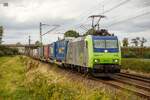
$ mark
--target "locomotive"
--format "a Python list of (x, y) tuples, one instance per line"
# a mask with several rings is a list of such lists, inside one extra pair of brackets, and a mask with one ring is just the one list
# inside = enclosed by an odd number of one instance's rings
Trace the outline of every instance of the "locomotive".
[(55, 63), (64, 68), (70, 68), (82, 73), (89, 73), (94, 76), (102, 77), (109, 76), (115, 73), (119, 73), (120, 72), (121, 60), (121, 51), (120, 44), (118, 40), (117, 36), (107, 36), (91, 35), (87, 35), (87, 36), (75, 38), (73, 39), (67, 39), (59, 40), (50, 44), (42, 46), (37, 49), (34, 49), (32, 52), (34, 56), (33, 57), (37, 59), (51, 63)]
[(121, 55), (120, 48), (118, 40), (116, 36), (95, 36), (89, 35), (85, 37), (82, 37), (75, 39), (72, 41), (68, 43), (68, 49), (67, 53), (66, 60), (65, 64), (69, 66), (72, 66), (80, 72), (85, 72), (83, 73), (90, 72), (92, 75), (97, 76), (102, 76), (111, 75), (112, 73), (116, 73), (120, 72), (121, 59)]

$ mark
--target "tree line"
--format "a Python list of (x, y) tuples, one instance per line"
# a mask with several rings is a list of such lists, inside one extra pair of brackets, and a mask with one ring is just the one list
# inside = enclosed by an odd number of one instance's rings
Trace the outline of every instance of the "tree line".
[(19, 52), (17, 48), (12, 48), (1, 45), (0, 46), (0, 57), (3, 56), (15, 55), (19, 54)]
[(138, 37), (131, 39), (131, 41), (130, 43), (128, 38), (124, 38), (122, 41), (123, 47), (127, 47), (131, 44), (132, 44), (136, 47), (144, 47), (144, 45), (147, 41), (148, 40), (143, 37)]

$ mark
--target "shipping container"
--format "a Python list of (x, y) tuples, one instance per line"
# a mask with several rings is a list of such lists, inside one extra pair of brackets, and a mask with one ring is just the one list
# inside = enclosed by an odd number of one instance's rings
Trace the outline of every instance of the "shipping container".
[(28, 50), (30, 56), (32, 57), (33, 55), (33, 50), (31, 49), (32, 50)]
[(45, 45), (44, 48), (44, 58), (47, 62), (49, 59), (49, 45)]
[(33, 53), (32, 57), (37, 58), (38, 58), (38, 49), (33, 49)]
[(38, 48), (38, 51), (39, 59), (42, 59), (40, 60), (44, 59), (44, 51), (43, 46), (42, 46)]
[(56, 60), (59, 62), (64, 62), (66, 58), (67, 48), (68, 40), (60, 40), (56, 42)]
[(49, 56), (50, 60), (55, 60), (56, 58), (56, 42), (53, 42), (53, 43), (49, 45)]

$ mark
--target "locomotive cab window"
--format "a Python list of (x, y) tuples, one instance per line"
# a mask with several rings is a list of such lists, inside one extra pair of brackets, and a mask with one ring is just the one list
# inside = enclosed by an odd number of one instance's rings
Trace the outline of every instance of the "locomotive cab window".
[(118, 48), (118, 41), (116, 40), (106, 40), (106, 48)]
[(118, 41), (116, 40), (94, 40), (94, 48), (118, 48)]
[(94, 40), (94, 48), (105, 48), (105, 40)]

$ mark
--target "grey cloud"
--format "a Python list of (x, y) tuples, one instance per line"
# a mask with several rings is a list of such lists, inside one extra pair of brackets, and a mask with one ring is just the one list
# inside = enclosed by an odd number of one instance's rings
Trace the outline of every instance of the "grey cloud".
[[(87, 17), (91, 14), (96, 14), (100, 13), (102, 8), (101, 5), (103, 4), (97, 4), (101, 2), (100, 1), (96, 2), (97, 1), (93, 2), (90, 0), (41, 0), (0, 0), (0, 2), (5, 1), (18, 5), (23, 4), (28, 7), (28, 3), (34, 3), (34, 2), (38, 4), (47, 3), (52, 3), (49, 1), (57, 2), (61, 1), (62, 2), (67, 2), (67, 7), (63, 12), (57, 10), (61, 9), (61, 6), (65, 6), (60, 4), (59, 5), (59, 9), (56, 10), (56, 12), (55, 12), (55, 8), (53, 9), (48, 9), (49, 7), (44, 8), (42, 7), (38, 10), (36, 8), (33, 10), (33, 14), (29, 12), (27, 15), (25, 11), (25, 16), (20, 16), (22, 17), (20, 18), (25, 17), (25, 19), (23, 22), (19, 22), (15, 17), (9, 16), (9, 17), (4, 15), (0, 16), (0, 23), (4, 26), (6, 30), (6, 35), (5, 39), (7, 40), (10, 39), (14, 39), (11, 41), (18, 41), (22, 40), (19, 38), (23, 37), (22, 41), (26, 41), (28, 40), (24, 37), (28, 37), (28, 34), (24, 34), (27, 32), (32, 33), (33, 40), (38, 40), (38, 36), (40, 36), (36, 34), (39, 32), (39, 22), (52, 25), (54, 24), (58, 24), (63, 25), (56, 31), (62, 32), (63, 29), (63, 32), (68, 29), (73, 29), (74, 25), (81, 24), (81, 23), (86, 24), (86, 21), (83, 19), (87, 19)], [(110, 20), (104, 25), (110, 25), (121, 20), (122, 19), (124, 19), (125, 15), (128, 15), (129, 12), (135, 8), (135, 10), (139, 10), (145, 7), (149, 10), (150, 2), (149, 0), (131, 0), (131, 2), (129, 2), (122, 6), (114, 10), (107, 14), (111, 17), (109, 18), (115, 17), (115, 19), (114, 20)], [(116, 31), (127, 32), (125, 33), (136, 32), (143, 32), (147, 30), (149, 30), (150, 24), (149, 15), (145, 17), (139, 18), (132, 20), (127, 21), (116, 25), (112, 27), (108, 27), (108, 29)], [(108, 7), (112, 8), (112, 6), (118, 4), (119, 1), (120, 3), (120, 0), (106, 0), (106, 10), (110, 8)], [(44, 28), (43, 32), (47, 32), (48, 28)], [(52, 15), (44, 11), (48, 11), (49, 10), (49, 13), (53, 11)], [(32, 17), (27, 18), (30, 13)], [(65, 16), (70, 16), (71, 14), (71, 17), (67, 17)], [(74, 15), (73, 16), (74, 13), (78, 13)], [(7, 30), (8, 30), (10, 31), (8, 33)], [(57, 4), (56, 2), (56, 6), (57, 8)], [(135, 15), (137, 14), (135, 11)], [(131, 5), (131, 8), (127, 8), (130, 7)], [(66, 9), (69, 9), (69, 11), (67, 10)], [(7, 41), (10, 42), (11, 40)], [(126, 16), (129, 17), (131, 17), (130, 16)], [(57, 38), (57, 37), (58, 36), (54, 37)], [(3, 13), (6, 14), (8, 13)], [(61, 13), (60, 15), (58, 14)], [(134, 12), (133, 15), (134, 17)]]
[(9, 30), (10, 29), (19, 30), (23, 30), (28, 29), (26, 30), (31, 29), (35, 29), (39, 28), (39, 24), (40, 22), (51, 25), (55, 24), (62, 25), (66, 23), (71, 24), (75, 22), (77, 20), (73, 19), (60, 19), (62, 18), (52, 19), (51, 18), (49, 19), (40, 20), (42, 19), (33, 20), (24, 22), (18, 22), (16, 21), (12, 18), (8, 18), (0, 17), (1, 21), (1, 23), (5, 28)]
[(141, 21), (144, 19), (133, 19), (135, 20), (130, 20), (126, 22), (122, 23), (118, 23), (118, 24), (113, 26), (113, 25), (109, 28), (112, 30), (118, 30), (129, 33), (130, 32), (136, 32), (134, 33), (139, 32), (146, 31), (150, 30), (149, 28), (150, 26), (150, 20), (148, 19), (144, 21)]
[(146, 7), (150, 6), (150, 1), (148, 0), (133, 0), (137, 7)]

